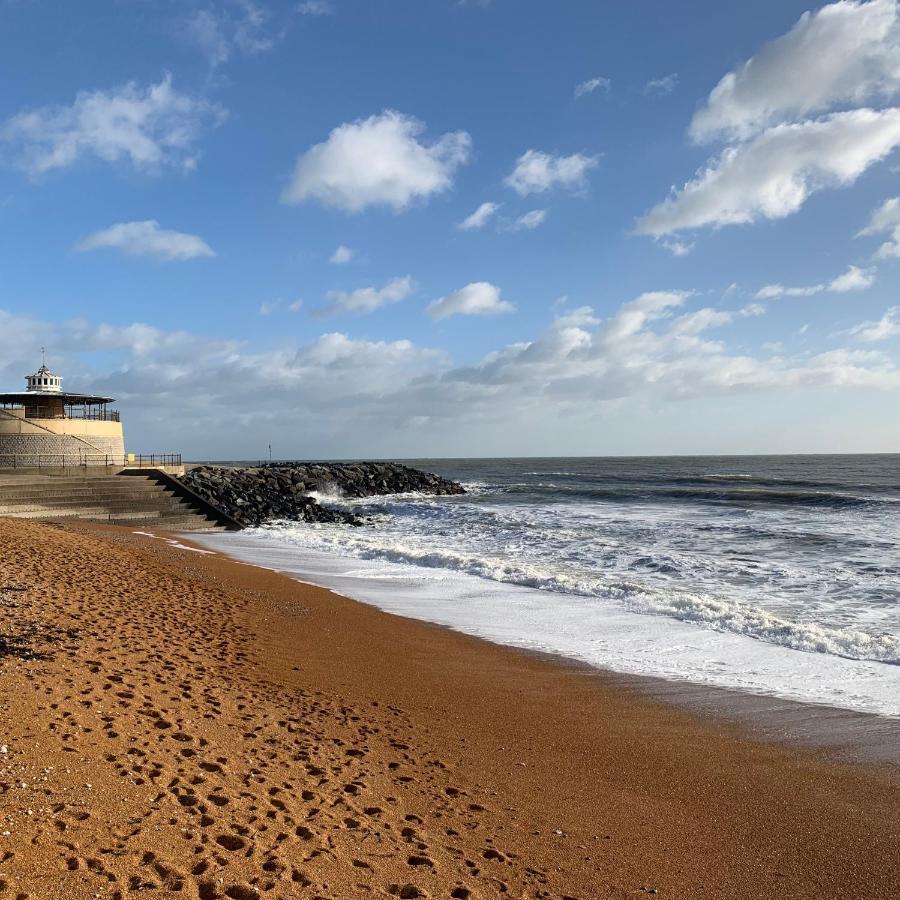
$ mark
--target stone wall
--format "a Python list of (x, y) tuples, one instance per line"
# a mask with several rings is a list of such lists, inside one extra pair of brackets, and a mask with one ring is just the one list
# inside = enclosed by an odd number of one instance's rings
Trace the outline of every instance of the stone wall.
[(105, 456), (109, 455), (111, 464), (121, 464), (124, 457), (124, 444), (121, 434), (113, 437), (92, 435), (85, 438), (89, 443), (78, 440), (77, 435), (69, 435), (38, 433), (0, 433), (0, 468), (40, 466), (75, 466), (84, 464), (105, 465)]

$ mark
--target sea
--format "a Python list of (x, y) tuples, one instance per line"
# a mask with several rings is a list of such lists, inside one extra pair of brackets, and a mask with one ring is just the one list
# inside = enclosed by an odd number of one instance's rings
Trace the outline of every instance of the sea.
[(355, 510), (369, 521), (365, 527), (278, 522), (238, 533), (203, 536), (202, 543), (245, 561), (275, 569), (395, 613), (435, 623), (499, 643), (565, 657), (616, 672), (703, 684), (900, 718), (900, 454), (611, 458), (423, 459), (401, 461), (464, 483), (466, 495), (441, 497), (412, 494), (352, 500), (326, 489), (319, 501)]

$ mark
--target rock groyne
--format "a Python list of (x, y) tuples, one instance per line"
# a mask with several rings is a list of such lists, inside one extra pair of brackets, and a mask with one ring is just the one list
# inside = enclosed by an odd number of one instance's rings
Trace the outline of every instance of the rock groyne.
[(323, 494), (343, 498), (353, 498), (414, 492), (442, 495), (466, 493), (461, 485), (437, 475), (396, 463), (361, 462), (357, 463), (273, 463), (257, 467), (197, 466), (179, 479), (186, 487), (246, 527), (281, 519), (325, 523), (363, 524), (363, 520), (350, 511), (321, 504), (311, 493)]

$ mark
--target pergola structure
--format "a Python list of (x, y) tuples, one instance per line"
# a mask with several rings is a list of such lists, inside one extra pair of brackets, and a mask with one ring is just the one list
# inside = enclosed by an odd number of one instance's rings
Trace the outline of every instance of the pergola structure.
[(108, 408), (114, 400), (108, 397), (62, 391), (62, 377), (52, 373), (44, 363), (38, 371), (25, 377), (27, 390), (0, 393), (0, 466), (5, 468), (82, 465), (124, 465), (126, 461), (122, 428), (118, 411)]

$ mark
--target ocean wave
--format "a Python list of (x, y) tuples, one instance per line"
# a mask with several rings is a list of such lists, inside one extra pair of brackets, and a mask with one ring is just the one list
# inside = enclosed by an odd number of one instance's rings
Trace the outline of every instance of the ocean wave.
[(710, 487), (657, 487), (651, 486), (633, 487), (568, 486), (549, 483), (513, 483), (500, 488), (499, 492), (506, 495), (531, 494), (543, 495), (545, 501), (549, 492), (556, 492), (561, 500), (589, 500), (622, 503), (648, 503), (664, 501), (674, 501), (723, 505), (756, 506), (825, 507), (839, 509), (868, 506), (876, 504), (898, 502), (893, 498), (867, 495), (863, 496), (847, 493), (822, 490), (777, 490), (753, 487), (718, 488)]
[(371, 560), (379, 560), (458, 572), (508, 584), (614, 602), (633, 612), (668, 617), (718, 631), (732, 633), (796, 650), (897, 665), (900, 661), (900, 638), (889, 634), (871, 634), (855, 628), (830, 627), (789, 621), (757, 607), (691, 592), (659, 589), (627, 581), (512, 561), (498, 557), (434, 547), (425, 548), (403, 539), (356, 537), (329, 526), (314, 528), (287, 523), (275, 523), (253, 530), (258, 534), (300, 546)]

